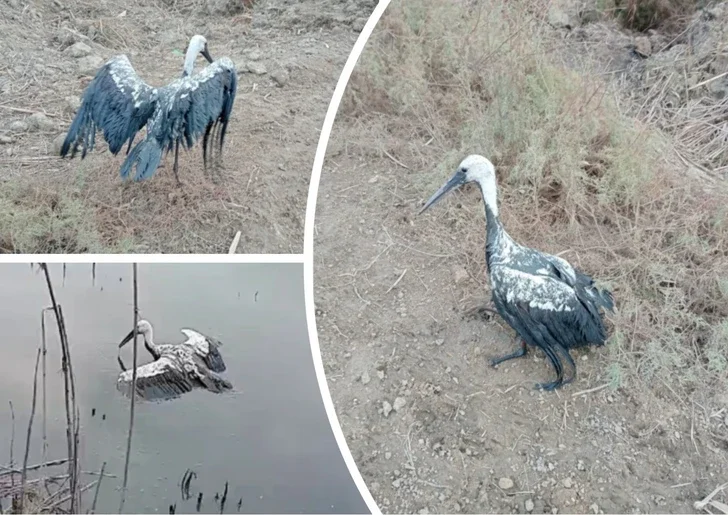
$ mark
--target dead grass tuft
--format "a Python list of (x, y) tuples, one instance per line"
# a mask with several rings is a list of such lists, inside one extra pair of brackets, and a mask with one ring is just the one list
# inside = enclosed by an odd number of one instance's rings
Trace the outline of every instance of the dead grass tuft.
[(125, 251), (130, 242), (123, 242), (116, 246), (104, 242), (94, 220), (93, 214), (77, 196), (55, 189), (51, 189), (38, 185), (8, 181), (0, 185), (0, 252), (7, 253), (97, 253)]
[[(704, 385), (724, 389), (728, 351), (723, 343), (728, 335), (728, 194), (715, 184), (702, 182), (684, 169), (667, 138), (652, 126), (622, 116), (605, 84), (554, 64), (542, 44), (540, 14), (524, 19), (522, 2), (486, 2), (470, 7), (459, 2), (393, 1), (378, 27), (351, 80), (341, 114), (383, 127), (398, 142), (397, 157), (421, 170), (406, 176), (418, 198), (425, 199), (438, 187), (466, 153), (482, 153), (493, 160), (498, 170), (504, 223), (520, 242), (561, 255), (613, 289), (620, 312), (614, 317), (610, 351), (612, 363), (605, 372), (616, 387), (630, 381), (640, 381), (664, 395), (682, 396)], [(449, 255), (455, 246), (465, 256), (471, 278), (485, 273), (481, 209), (473, 206), (477, 193), (471, 189), (466, 202), (447, 201), (429, 220), (418, 220), (422, 238)]]

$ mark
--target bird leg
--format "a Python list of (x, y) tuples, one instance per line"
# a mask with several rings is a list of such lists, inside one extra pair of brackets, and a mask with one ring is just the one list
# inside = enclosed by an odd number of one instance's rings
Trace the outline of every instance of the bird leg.
[(181, 181), (179, 180), (178, 173), (178, 163), (179, 145), (179, 141), (176, 141), (175, 146), (175, 155), (173, 169), (174, 173), (177, 183), (178, 186), (181, 186)]
[(514, 352), (491, 360), (491, 365), (495, 367), (499, 364), (509, 360), (525, 356), (527, 353), (527, 349), (526, 342), (522, 338), (516, 337), (517, 340), (520, 339), (521, 345), (519, 349)]
[(542, 389), (546, 391), (552, 391), (560, 387), (564, 384), (563, 371), (563, 367), (561, 361), (552, 348), (544, 347), (542, 349), (551, 363), (555, 370), (557, 375), (557, 380), (549, 383), (536, 383), (536, 389)]
[(212, 124), (208, 124), (206, 128), (205, 133), (203, 139), (203, 169), (206, 176), (208, 171), (207, 166), (208, 148), (209, 142), (209, 138), (212, 128)]

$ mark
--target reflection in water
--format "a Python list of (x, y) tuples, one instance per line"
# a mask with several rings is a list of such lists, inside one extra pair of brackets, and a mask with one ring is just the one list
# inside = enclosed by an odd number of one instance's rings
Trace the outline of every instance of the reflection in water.
[[(136, 333), (143, 337), (144, 346), (155, 361), (136, 367), (136, 390), (138, 395), (147, 400), (167, 400), (175, 398), (196, 388), (202, 388), (217, 394), (233, 388), (231, 383), (218, 374), (227, 370), (219, 349), (221, 342), (191, 329), (182, 329), (181, 331), (188, 339), (180, 344), (156, 344), (153, 339), (153, 328), (147, 320), (140, 320), (137, 325)], [(117, 357), (122, 371), (117, 381), (117, 389), (129, 397), (134, 379), (133, 370), (127, 370), (122, 358)], [(135, 337), (134, 329), (119, 343), (119, 350)]]
[[(155, 322), (155, 336), (160, 341), (176, 342), (179, 327), (193, 327), (224, 342), (225, 376), (236, 388), (220, 396), (196, 389), (170, 402), (137, 402), (125, 511), (130, 512), (168, 512), (173, 505), (178, 513), (200, 512), (218, 513), (227, 481), (226, 512), (325, 512), (346, 513), (367, 511), (342, 459), (327, 420), (313, 366), (305, 316), (302, 266), (298, 264), (207, 264), (201, 265), (139, 264), (139, 315)], [(133, 322), (131, 264), (69, 265), (62, 282), (62, 265), (49, 265), (58, 301), (63, 307), (76, 377), (76, 392), (80, 415), (80, 466), (83, 472), (97, 472), (106, 461), (105, 472), (117, 477), (103, 477), (96, 512), (109, 513), (118, 509), (129, 415), (129, 399), (117, 391), (119, 336), (127, 333)], [(31, 403), (35, 359), (40, 338), (40, 310), (48, 305), (48, 292), (43, 278), (26, 265), (0, 264), (0, 325), (5, 329), (0, 349), (5, 366), (0, 377), (0, 464), (8, 465), (11, 434), (15, 430), (15, 464), (23, 453)], [(48, 322), (47, 460), (58, 460), (66, 455), (65, 414), (60, 352), (54, 322)], [(41, 463), (43, 455), (42, 414), (37, 409), (28, 464)], [(181, 497), (180, 482), (186, 470), (194, 470), (187, 500)], [(132, 362), (129, 345), (121, 349), (124, 363)], [(15, 425), (11, 419), (7, 401), (14, 402)], [(141, 364), (151, 359), (140, 344)], [(64, 474), (63, 468), (49, 468), (47, 474)], [(84, 473), (84, 485), (99, 477)], [(86, 506), (93, 495), (93, 489), (85, 494)]]

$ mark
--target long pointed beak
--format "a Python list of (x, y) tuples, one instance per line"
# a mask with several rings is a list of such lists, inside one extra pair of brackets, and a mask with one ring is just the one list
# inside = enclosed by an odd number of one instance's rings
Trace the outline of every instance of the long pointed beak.
[(462, 171), (457, 171), (441, 188), (436, 191), (419, 211), (418, 214), (421, 214), (441, 199), (450, 191), (460, 186), (465, 183), (465, 175)]
[(132, 340), (134, 336), (135, 330), (132, 330), (129, 334), (125, 336), (125, 338), (121, 341), (119, 345), (119, 349), (120, 349), (127, 343), (131, 340)]
[(212, 57), (207, 48), (204, 48), (201, 52), (201, 53), (209, 63), (212, 63), (214, 61)]

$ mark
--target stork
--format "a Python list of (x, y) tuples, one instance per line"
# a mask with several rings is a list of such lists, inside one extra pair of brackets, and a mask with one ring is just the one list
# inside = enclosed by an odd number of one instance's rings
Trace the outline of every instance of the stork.
[[(181, 331), (188, 339), (180, 344), (154, 344), (152, 324), (145, 320), (141, 320), (137, 323), (136, 332), (144, 337), (144, 345), (154, 360), (137, 368), (136, 392), (148, 400), (170, 399), (191, 391), (195, 388), (203, 388), (217, 394), (232, 389), (232, 384), (218, 374), (227, 370), (218, 348), (223, 344), (215, 339), (204, 335), (192, 329), (182, 329)], [(119, 363), (122, 369), (117, 381), (117, 389), (126, 395), (130, 395), (133, 370), (126, 370), (120, 358)], [(119, 344), (119, 349), (135, 337), (133, 329)]]
[[(576, 376), (576, 367), (568, 349), (590, 345), (602, 346), (608, 337), (599, 309), (614, 310), (613, 296), (609, 291), (597, 288), (592, 278), (576, 269), (562, 258), (541, 252), (516, 243), (506, 231), (500, 221), (497, 200), (497, 186), (494, 166), (489, 160), (479, 155), (470, 155), (462, 161), (454, 174), (420, 209), (421, 214), (451, 191), (466, 183), (476, 182), (482, 194), (487, 224), (486, 239), (486, 260), (491, 286), (493, 301), (497, 311), (516, 332), (521, 341), (520, 348), (516, 352), (491, 360), (492, 366), (527, 354), (527, 344), (542, 349), (556, 372), (556, 381), (536, 385), (550, 391), (572, 381)], [(564, 361), (574, 370), (570, 378), (564, 375)]]
[[(214, 61), (209, 53), (206, 38), (196, 34), (190, 41), (186, 53), (182, 76), (163, 87), (156, 88), (149, 85), (138, 76), (126, 55), (115, 56), (103, 65), (86, 88), (81, 105), (70, 127), (61, 149), (60, 155), (74, 157), (80, 145), (83, 159), (95, 146), (96, 131), (101, 130), (112, 154), (117, 155), (126, 144), (127, 157), (120, 170), (121, 179), (126, 179), (135, 167), (136, 171), (132, 178), (137, 181), (152, 177), (159, 165), (163, 152), (174, 150), (174, 174), (179, 186), (178, 161), (180, 144), (189, 150), (202, 136), (204, 170), (207, 171), (208, 142), (212, 133), (213, 147), (217, 145), (221, 154), (237, 88), (237, 72), (232, 61), (225, 57)], [(195, 60), (200, 53), (210, 64), (201, 71), (193, 75)], [(137, 133), (146, 125), (146, 137), (132, 149), (132, 144)]]

